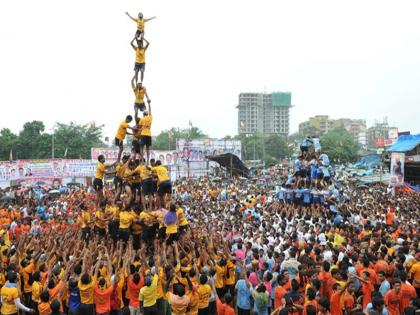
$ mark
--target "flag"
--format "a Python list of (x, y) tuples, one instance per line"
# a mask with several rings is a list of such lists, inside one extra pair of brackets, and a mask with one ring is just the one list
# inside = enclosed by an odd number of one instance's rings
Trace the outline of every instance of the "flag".
[(67, 156), (68, 148), (66, 147), (64, 154), (65, 159)]
[(10, 150), (9, 157), (9, 161), (13, 161), (13, 154), (12, 150)]

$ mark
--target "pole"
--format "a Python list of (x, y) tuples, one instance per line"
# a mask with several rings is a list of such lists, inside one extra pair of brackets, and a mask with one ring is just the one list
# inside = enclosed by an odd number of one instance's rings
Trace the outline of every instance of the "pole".
[(54, 150), (55, 152), (54, 147), (54, 139), (55, 141), (54, 136), (54, 132), (53, 130), (52, 139), (52, 159), (54, 159)]
[(233, 156), (231, 153), (230, 158), (230, 176), (232, 179), (233, 175), (233, 162), (232, 160)]

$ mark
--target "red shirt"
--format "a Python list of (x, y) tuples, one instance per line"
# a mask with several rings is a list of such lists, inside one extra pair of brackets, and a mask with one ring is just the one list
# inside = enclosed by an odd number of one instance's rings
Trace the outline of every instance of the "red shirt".
[(217, 314), (220, 315), (225, 315), (226, 305), (221, 302), (219, 298), (218, 297), (216, 303), (217, 309)]
[(343, 315), (342, 309), (340, 303), (341, 295), (342, 295), (340, 291), (336, 291), (338, 292), (333, 293), (330, 299), (330, 308), (331, 314), (338, 315)]
[(363, 283), (362, 282), (363, 303), (362, 301), (363, 309), (365, 309), (367, 305), (371, 302), (371, 295), (373, 291), (374, 293), (374, 286), (370, 282), (368, 283)]
[(129, 306), (135, 307), (139, 307), (140, 306), (139, 299), (139, 293), (140, 289), (144, 286), (144, 278), (141, 278), (138, 284), (135, 284), (133, 280), (134, 279), (129, 279), (128, 284), (127, 282), (128, 288)]
[(406, 307), (408, 307), (412, 299), (416, 298), (417, 295), (416, 291), (413, 286), (410, 285), (405, 283), (402, 283), (401, 286), (400, 295), (401, 293), (400, 304), (400, 312), (402, 313)]
[(401, 296), (401, 292), (397, 294), (395, 291), (395, 289), (391, 289), (393, 290), (390, 290), (385, 294), (384, 301), (388, 311), (389, 315), (399, 315), (400, 302)]
[(310, 305), (314, 306), (317, 312), (318, 308), (318, 305), (316, 300), (311, 300), (313, 301), (309, 301), (305, 303), (302, 315), (307, 315), (307, 306)]
[(323, 271), (319, 273), (318, 278), (318, 279), (321, 283), (320, 294), (324, 297), (329, 297), (327, 287), (328, 279), (329, 281), (332, 277), (330, 272), (327, 272)]
[(279, 286), (275, 288), (274, 295), (274, 305), (275, 309), (279, 308), (282, 305), (281, 302), (284, 296), (287, 292), (282, 286)]

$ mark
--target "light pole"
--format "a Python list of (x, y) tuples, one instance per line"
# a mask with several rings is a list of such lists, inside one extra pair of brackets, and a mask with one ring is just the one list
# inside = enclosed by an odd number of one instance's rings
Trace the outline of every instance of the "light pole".
[(54, 145), (55, 136), (55, 132), (53, 129), (52, 140), (52, 152), (51, 156), (52, 154), (52, 159), (54, 159), (54, 154), (55, 150)]

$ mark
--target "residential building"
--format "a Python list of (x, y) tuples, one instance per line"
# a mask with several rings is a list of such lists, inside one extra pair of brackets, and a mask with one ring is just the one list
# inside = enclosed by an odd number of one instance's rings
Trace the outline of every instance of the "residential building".
[(308, 121), (303, 122), (299, 124), (299, 134), (306, 136), (320, 136), (338, 127), (336, 120), (330, 119), (328, 115), (317, 115), (313, 117), (310, 117)]
[(351, 133), (355, 141), (363, 146), (366, 146), (366, 121), (362, 119), (351, 119), (347, 118), (335, 119), (329, 118), (329, 115), (317, 115), (313, 117), (310, 117), (308, 121), (303, 122), (299, 124), (299, 133), (304, 136), (315, 136), (319, 137), (325, 134), (334, 129), (338, 128), (342, 128), (346, 129), (350, 133)]
[(289, 134), (289, 110), (291, 106), (291, 92), (275, 92), (271, 93), (240, 93), (238, 107), (238, 134), (276, 134), (286, 136)]

